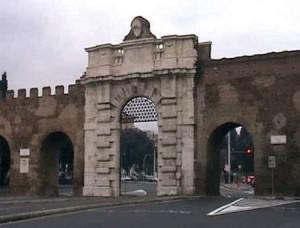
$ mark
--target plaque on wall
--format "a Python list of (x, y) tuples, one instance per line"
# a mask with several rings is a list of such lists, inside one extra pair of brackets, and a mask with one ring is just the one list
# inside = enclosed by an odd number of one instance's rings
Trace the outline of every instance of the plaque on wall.
[(20, 158), (20, 173), (28, 173), (29, 171), (29, 158)]
[(271, 144), (275, 144), (279, 145), (282, 144), (286, 144), (287, 140), (287, 136), (285, 135), (272, 135), (271, 138)]
[(29, 156), (30, 154), (30, 149), (28, 148), (21, 148), (20, 151), (20, 156)]

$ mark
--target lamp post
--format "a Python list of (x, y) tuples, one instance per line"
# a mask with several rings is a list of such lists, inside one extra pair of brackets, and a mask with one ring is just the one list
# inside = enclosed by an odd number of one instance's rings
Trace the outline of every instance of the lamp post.
[(143, 171), (145, 175), (145, 163), (147, 158), (153, 156), (153, 154), (146, 154), (143, 159)]
[(228, 158), (227, 156), (228, 161), (227, 159), (228, 163), (227, 161), (228, 167), (228, 182), (230, 185), (231, 181), (231, 152), (230, 137), (230, 132), (229, 130), (227, 137), (228, 153), (227, 152)]
[(2, 177), (2, 157), (0, 152), (0, 187), (3, 183), (4, 185), (5, 180), (4, 182), (5, 177), (6, 176)]

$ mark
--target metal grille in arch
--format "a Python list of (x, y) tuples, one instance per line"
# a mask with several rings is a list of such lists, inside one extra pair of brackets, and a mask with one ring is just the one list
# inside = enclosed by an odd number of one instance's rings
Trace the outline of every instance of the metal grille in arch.
[(154, 103), (149, 99), (145, 97), (136, 97), (127, 102), (127, 103), (123, 108), (122, 112), (121, 113), (121, 122), (123, 123), (142, 122), (146, 122), (157, 121), (158, 119), (157, 114)]

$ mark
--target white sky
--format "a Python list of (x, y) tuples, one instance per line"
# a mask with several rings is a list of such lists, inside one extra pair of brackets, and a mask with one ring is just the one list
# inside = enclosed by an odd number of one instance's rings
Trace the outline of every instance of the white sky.
[(134, 123), (134, 125), (135, 127), (140, 129), (144, 131), (152, 131), (156, 133), (158, 133), (158, 122), (156, 121), (154, 122), (144, 122)]
[(276, 51), (300, 49), (300, 1), (294, 0), (194, 0), (185, 1), (179, 0), (166, 1), (158, 0), (128, 0), (124, 1), (84, 0), (0, 0), (0, 73), (7, 71), (10, 89), (61, 85), (66, 85), (72, 83), (82, 75), (87, 64), (87, 55), (83, 48), (103, 43), (120, 43), (129, 30), (130, 23), (134, 16), (141, 15), (150, 20), (152, 32), (158, 37), (173, 34), (197, 34), (200, 41), (213, 41), (212, 58), (229, 57)]

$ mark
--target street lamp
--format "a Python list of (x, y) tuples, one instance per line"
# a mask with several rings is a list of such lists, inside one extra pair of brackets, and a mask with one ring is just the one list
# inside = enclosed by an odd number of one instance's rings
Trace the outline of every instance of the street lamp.
[(143, 159), (143, 168), (142, 169), (145, 175), (145, 163), (147, 158), (153, 156), (153, 154), (146, 154)]
[(230, 185), (231, 181), (231, 152), (230, 137), (230, 130), (228, 133), (227, 140), (228, 150), (227, 155), (228, 155), (227, 159), (228, 169), (228, 182)]

